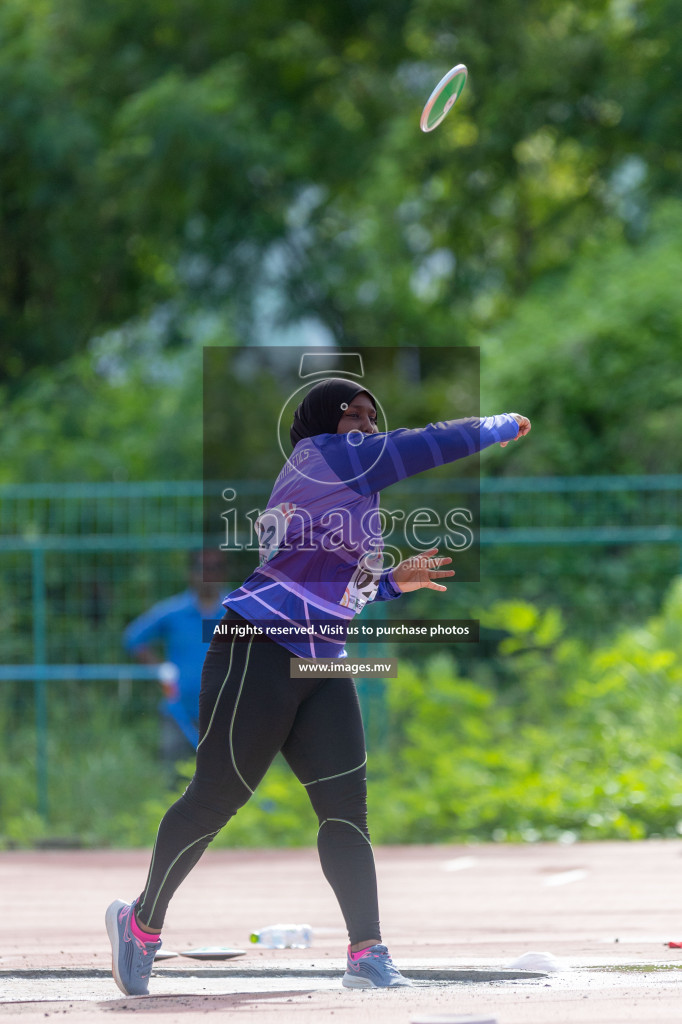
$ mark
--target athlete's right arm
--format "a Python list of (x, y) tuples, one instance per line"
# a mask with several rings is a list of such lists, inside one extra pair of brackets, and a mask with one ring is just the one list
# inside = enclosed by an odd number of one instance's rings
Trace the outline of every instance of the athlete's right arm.
[(123, 643), (126, 650), (137, 657), (138, 650), (147, 648), (150, 642), (160, 641), (165, 637), (166, 629), (165, 617), (166, 613), (160, 602), (140, 615), (125, 628), (123, 636)]
[(450, 463), (482, 450), (497, 442), (505, 443), (519, 436), (519, 422), (514, 414), (502, 414), (481, 418), (476, 417), (432, 423), (423, 428), (413, 429), (402, 428), (366, 436), (354, 431), (349, 434), (322, 435), (320, 440), (312, 439), (331, 468), (350, 488), (362, 494), (374, 493), (399, 481), (439, 465)]

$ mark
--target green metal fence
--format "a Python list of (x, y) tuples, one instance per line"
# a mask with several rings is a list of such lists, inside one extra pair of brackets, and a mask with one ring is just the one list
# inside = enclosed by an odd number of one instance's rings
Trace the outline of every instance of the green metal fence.
[[(154, 603), (186, 586), (186, 552), (202, 545), (203, 483), (189, 482), (35, 485), (16, 485), (0, 487), (0, 702), (12, 687), (13, 700), (33, 710), (36, 732), (36, 806), (43, 816), (48, 812), (48, 705), (65, 682), (113, 681), (123, 690), (134, 681), (154, 680), (155, 670), (130, 663), (123, 654), (121, 636), (126, 623)], [(682, 569), (682, 475), (640, 477), (505, 478), (480, 481), (482, 574), (487, 579), (528, 580), (593, 573), (612, 572), (615, 587), (643, 586), (646, 575), (653, 595)], [(423, 503), (447, 495), (447, 480), (413, 479), (391, 489), (392, 502)], [(268, 498), (270, 483), (231, 483), (236, 490), (249, 489), (255, 504)], [(367, 690), (364, 709), (369, 713), (372, 704)]]

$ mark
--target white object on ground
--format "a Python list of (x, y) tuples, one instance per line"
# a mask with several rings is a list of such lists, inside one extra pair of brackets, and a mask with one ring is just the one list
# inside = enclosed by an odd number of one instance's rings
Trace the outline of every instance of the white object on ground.
[(523, 954), (506, 966), (510, 969), (516, 969), (532, 971), (549, 972), (557, 972), (563, 969), (556, 957), (552, 953), (544, 952), (530, 951)]
[(477, 858), (470, 856), (461, 856), (442, 863), (442, 870), (452, 872), (469, 869), (477, 864)]
[(549, 887), (559, 886), (580, 881), (587, 876), (587, 872), (583, 869), (574, 869), (550, 875), (543, 880), (543, 885)]

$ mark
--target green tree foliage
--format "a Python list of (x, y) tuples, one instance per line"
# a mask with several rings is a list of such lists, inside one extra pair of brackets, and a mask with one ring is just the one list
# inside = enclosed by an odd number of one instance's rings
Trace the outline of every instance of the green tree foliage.
[[(488, 687), (460, 677), (444, 661), (432, 663), (426, 673), (405, 673), (389, 692), (397, 741), (391, 753), (393, 772), (403, 779), (403, 801), (391, 821), (392, 840), (457, 838), (473, 834), (482, 838), (513, 839), (559, 838), (564, 831), (574, 836), (638, 838), (654, 833), (675, 835), (680, 817), (676, 779), (682, 753), (680, 722), (680, 580), (669, 591), (662, 614), (639, 629), (622, 630), (613, 640), (590, 649), (568, 634), (557, 613), (520, 602), (501, 603), (481, 618), (487, 624), (503, 628), (508, 635), (499, 646), (517, 683), (502, 696)], [(389, 783), (383, 782), (376, 788), (386, 797)]]
[(495, 469), (523, 474), (664, 473), (678, 469), (677, 440), (682, 430), (682, 381), (679, 374), (682, 330), (680, 235), (682, 228), (682, 203), (670, 198), (655, 206), (646, 235), (633, 246), (618, 237), (588, 244), (569, 269), (546, 277), (531, 288), (506, 322), (482, 337), (482, 383), (486, 401), (493, 407), (521, 407), (539, 427), (530, 446), (517, 445), (511, 462), (494, 455)]
[[(380, 6), (334, 5), (286, 0), (266, 6), (200, 0), (86, 3), (81, 0), (6, 0), (0, 12), (0, 83), (7, 98), (0, 127), (0, 229), (4, 251), (0, 271), (0, 371), (14, 383), (30, 367), (55, 364), (107, 329), (173, 301), (179, 315), (168, 318), (167, 345), (187, 342), (186, 308), (218, 308), (244, 343), (266, 330), (256, 315), (268, 283), (277, 291), (281, 321), (312, 314), (338, 342), (397, 344), (471, 342), (474, 327), (498, 321), (535, 279), (570, 262), (584, 238), (599, 240), (623, 223), (632, 237), (645, 230), (648, 203), (678, 187), (681, 156), (677, 120), (679, 22), (672, 3), (547, 3), (467, 5), (449, 0), (393, 0)], [(420, 108), (436, 80), (458, 59), (470, 65), (470, 80), (455, 113), (431, 136), (421, 136), (416, 125)]]
[(9, 0), (0, 7), (0, 90), (4, 98), (0, 126), (0, 374), (15, 380), (30, 366), (56, 363), (84, 344), (99, 319), (96, 278), (99, 261), (92, 256), (103, 239), (93, 240), (93, 216), (96, 210), (92, 169), (98, 149), (97, 133), (74, 97), (70, 95), (63, 77), (45, 57), (51, 12), (48, 3), (32, 5)]
[(15, 397), (0, 442), (3, 467), (0, 480), (75, 482), (107, 480), (149, 479), (158, 475), (170, 479), (201, 477), (201, 414), (193, 409), (201, 392), (201, 365), (194, 352), (161, 357), (153, 361), (136, 359), (125, 347), (119, 361), (110, 352), (105, 373), (89, 353), (80, 353), (49, 371), (32, 373), (30, 388)]
[[(501, 689), (475, 666), (469, 678), (462, 675), (446, 652), (417, 667), (401, 659), (399, 677), (386, 687), (390, 719), (387, 747), (370, 751), (370, 819), (374, 841), (389, 843), (442, 841), (631, 838), (682, 833), (682, 806), (678, 782), (682, 765), (682, 578), (669, 588), (661, 612), (639, 628), (624, 629), (603, 644), (587, 645), (571, 635), (558, 612), (520, 601), (500, 602), (481, 617), (503, 634), (498, 653), (506, 660), (508, 679)], [(169, 798), (154, 794), (130, 813), (130, 794), (141, 778), (154, 779), (152, 716), (137, 715), (128, 729), (120, 732), (126, 713), (112, 693), (84, 692), (73, 684), (51, 708), (50, 762), (59, 768), (51, 776), (52, 821), (49, 826), (36, 816), (30, 782), (34, 765), (31, 728), (2, 706), (0, 723), (7, 736), (7, 749), (16, 753), (0, 766), (7, 798), (0, 806), (0, 835), (5, 843), (27, 844), (46, 834), (73, 836), (88, 844), (150, 845)], [(305, 792), (282, 761), (277, 761), (251, 801), (216, 839), (216, 845), (311, 845), (317, 826)], [(71, 714), (74, 703), (86, 700), (87, 716)], [(117, 787), (106, 782), (115, 769)]]
[[(7, 480), (197, 477), (201, 435), (200, 348), (283, 339), (296, 343), (311, 321), (332, 342), (357, 345), (481, 345), (485, 412), (516, 407), (535, 420), (529, 442), (485, 454), (487, 472), (567, 474), (676, 471), (680, 426), (680, 113), (682, 26), (674, 0), (530, 0), (526, 3), (396, 0), (377, 5), (281, 0), (262, 5), (236, 0), (102, 0), (5, 0), (0, 6), (0, 375), (0, 474)], [(676, 722), (679, 672), (673, 610), (642, 632), (625, 633), (592, 653), (566, 641), (556, 618), (520, 604), (489, 623), (514, 628), (495, 662), (457, 670), (443, 656), (422, 673), (408, 670), (390, 692), (398, 746), (393, 765), (409, 803), (403, 814), (380, 761), (378, 838), (551, 834), (562, 827), (584, 835), (636, 835), (675, 829), (679, 738), (655, 709), (667, 706)], [(237, 385), (227, 397), (239, 413), (250, 446), (233, 445), (246, 468), (261, 471), (276, 393), (269, 383), (258, 394)], [(446, 364), (423, 376), (402, 410), (412, 423), (461, 413), (460, 395)], [(470, 66), (470, 80), (455, 110), (433, 135), (422, 136), (417, 126), (422, 103), (442, 74), (458, 60)], [(245, 836), (287, 834), (280, 776), (262, 790), (271, 812), (258, 827), (244, 811)], [(581, 607), (604, 610), (604, 587), (628, 592), (623, 560), (601, 580), (582, 580)], [(566, 587), (563, 560), (554, 554), (544, 586)], [(630, 600), (652, 605), (659, 576), (653, 573)], [(531, 599), (532, 575), (515, 571), (522, 597)], [(1, 769), (14, 789), (19, 756)], [(448, 710), (449, 737), (430, 734)], [(502, 698), (492, 682), (502, 662), (505, 668)], [(125, 833), (121, 806), (108, 819)], [(463, 755), (453, 768), (452, 731)]]

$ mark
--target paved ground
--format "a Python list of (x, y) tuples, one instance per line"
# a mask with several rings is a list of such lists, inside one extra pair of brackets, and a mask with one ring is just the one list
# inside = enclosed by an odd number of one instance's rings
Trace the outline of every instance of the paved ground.
[[(164, 946), (175, 951), (212, 944), (247, 949), (246, 957), (212, 966), (184, 958), (163, 961), (155, 971), (148, 998), (123, 998), (108, 974), (110, 956), (102, 916), (110, 899), (135, 896), (143, 884), (148, 854), (143, 851), (0, 853), (0, 1021), (20, 1018), (28, 1024), (66, 1013), (82, 1022), (136, 1012), (168, 1024), (187, 1024), (227, 1010), (234, 1024), (318, 1024), (407, 1024), (426, 1012), (485, 1015), (501, 1024), (680, 1024), (682, 1020), (682, 952), (665, 947), (667, 940), (682, 940), (682, 843), (656, 840), (644, 843), (546, 844), (381, 848), (376, 850), (385, 938), (398, 965), (415, 978), (415, 988), (396, 992), (350, 993), (340, 987), (345, 939), (336, 905), (320, 872), (315, 851), (209, 852), (174, 898), (164, 934)], [(276, 920), (309, 921), (316, 931), (310, 952), (249, 949), (248, 932)], [(515, 959), (531, 950), (554, 954), (560, 970), (537, 977), (508, 969)]]

